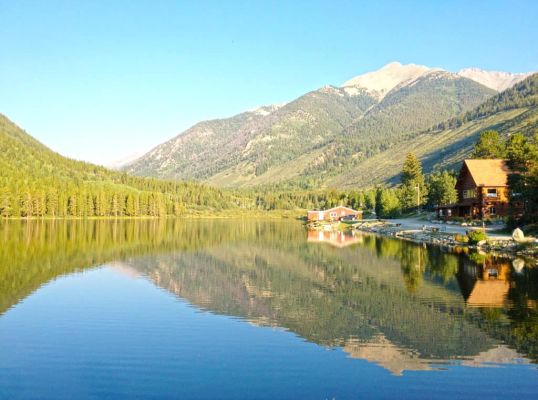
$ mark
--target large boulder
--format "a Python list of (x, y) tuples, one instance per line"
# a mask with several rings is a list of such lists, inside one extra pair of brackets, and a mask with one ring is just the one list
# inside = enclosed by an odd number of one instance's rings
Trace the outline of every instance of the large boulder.
[(513, 230), (512, 237), (515, 242), (516, 241), (523, 241), (525, 238), (523, 231), (519, 228), (517, 228)]

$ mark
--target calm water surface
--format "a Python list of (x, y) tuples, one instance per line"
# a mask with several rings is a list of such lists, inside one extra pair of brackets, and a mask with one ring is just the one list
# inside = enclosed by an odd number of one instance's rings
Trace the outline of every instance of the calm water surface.
[(364, 235), (349, 236), (305, 231), (300, 223), (292, 221), (54, 221), (0, 224), (0, 399), (78, 399), (275, 398), (338, 399), (361, 398), (538, 398), (538, 271), (521, 260), (505, 260), (477, 254), (456, 254), (386, 238)]

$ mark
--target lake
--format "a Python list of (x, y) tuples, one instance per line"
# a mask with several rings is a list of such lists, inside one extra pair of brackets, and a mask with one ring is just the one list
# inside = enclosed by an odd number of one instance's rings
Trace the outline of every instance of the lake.
[(237, 399), (478, 398), (538, 398), (538, 271), (521, 260), (508, 260), (480, 254), (464, 254), (373, 235), (307, 232), (300, 222), (285, 220), (265, 221), (243, 220), (91, 220), (87, 221), (53, 221), (1, 222), (0, 232), (0, 399)]

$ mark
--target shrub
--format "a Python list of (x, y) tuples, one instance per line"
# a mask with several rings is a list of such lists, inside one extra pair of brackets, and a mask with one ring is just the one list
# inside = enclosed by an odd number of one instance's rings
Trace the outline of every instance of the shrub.
[(463, 243), (467, 243), (469, 240), (467, 236), (466, 235), (456, 234), (454, 238), (457, 242)]
[(474, 230), (470, 232), (469, 232), (467, 236), (470, 244), (476, 244), (483, 240), (484, 240), (488, 239), (486, 233), (482, 230)]

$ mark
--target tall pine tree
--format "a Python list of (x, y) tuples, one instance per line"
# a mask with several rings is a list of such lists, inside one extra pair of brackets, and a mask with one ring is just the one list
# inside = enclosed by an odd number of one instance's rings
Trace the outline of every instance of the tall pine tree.
[(420, 162), (413, 153), (408, 153), (402, 169), (402, 185), (400, 189), (400, 199), (401, 205), (404, 210), (408, 210), (422, 205), (427, 195), (427, 190), (421, 164)]

